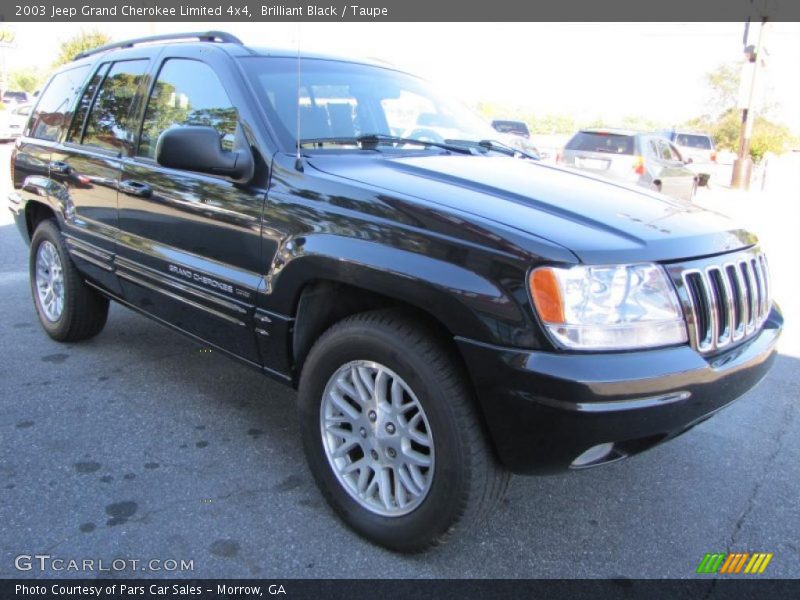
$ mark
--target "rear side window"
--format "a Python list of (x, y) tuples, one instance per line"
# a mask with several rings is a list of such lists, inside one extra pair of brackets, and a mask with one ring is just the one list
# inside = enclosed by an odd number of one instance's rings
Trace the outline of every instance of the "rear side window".
[(708, 150), (712, 149), (712, 144), (710, 138), (704, 135), (678, 134), (674, 140), (677, 145), (687, 147), (698, 149), (704, 149)]
[(634, 136), (594, 132), (579, 132), (570, 140), (566, 146), (566, 150), (573, 150), (591, 152), (595, 152), (630, 155), (634, 154)]
[(63, 129), (69, 121), (69, 112), (74, 102), (75, 97), (82, 86), (88, 73), (90, 66), (86, 65), (58, 73), (51, 79), (43, 93), (31, 117), (27, 131), (28, 136), (43, 140), (54, 141), (58, 140)]
[(86, 87), (75, 109), (73, 119), (65, 141), (69, 142), (80, 143), (86, 118), (94, 96), (108, 69), (109, 64), (105, 63), (99, 68)]
[(663, 160), (668, 161), (682, 161), (680, 154), (676, 148), (666, 140), (658, 140), (658, 146), (660, 155)]
[(223, 148), (232, 150), (238, 119), (238, 111), (233, 106), (216, 73), (206, 64), (195, 60), (185, 59), (170, 59), (165, 62), (160, 71), (147, 106), (137, 155), (149, 158), (155, 158), (155, 148), (159, 135), (166, 129), (177, 126), (210, 126), (216, 129), (220, 135)]
[(134, 134), (130, 124), (129, 113), (137, 91), (142, 82), (147, 70), (147, 60), (134, 60), (114, 63), (100, 86), (87, 120), (82, 142), (83, 144), (110, 150), (121, 151), (132, 144)]

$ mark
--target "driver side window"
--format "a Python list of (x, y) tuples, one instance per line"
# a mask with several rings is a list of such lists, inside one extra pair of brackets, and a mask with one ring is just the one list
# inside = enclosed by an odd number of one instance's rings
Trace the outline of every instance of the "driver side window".
[(207, 64), (192, 59), (169, 59), (162, 66), (147, 105), (137, 156), (154, 159), (156, 145), (159, 135), (168, 128), (179, 126), (202, 125), (214, 127), (220, 133), (223, 149), (232, 150), (238, 119), (238, 111), (234, 108), (217, 75)]

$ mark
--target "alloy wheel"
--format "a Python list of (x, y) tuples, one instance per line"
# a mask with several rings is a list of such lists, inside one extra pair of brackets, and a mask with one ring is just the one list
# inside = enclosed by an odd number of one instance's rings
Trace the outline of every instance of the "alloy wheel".
[(355, 501), (364, 508), (380, 516), (397, 517), (410, 513), (422, 503), (430, 489), (434, 474), (434, 444), (430, 426), (423, 407), (410, 387), (399, 375), (380, 363), (359, 360), (342, 365), (330, 378), (325, 388), (320, 409), (320, 425), (324, 451), (338, 481)]

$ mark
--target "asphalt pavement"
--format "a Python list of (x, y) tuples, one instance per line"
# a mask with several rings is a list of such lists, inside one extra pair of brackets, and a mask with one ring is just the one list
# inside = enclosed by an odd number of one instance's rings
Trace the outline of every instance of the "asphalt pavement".
[[(129, 567), (115, 576), (248, 577), (278, 578), (299, 577), (498, 577), (692, 577), (705, 552), (774, 552), (764, 577), (800, 577), (800, 420), (798, 416), (799, 354), (781, 354), (767, 379), (737, 403), (680, 438), (634, 458), (602, 468), (547, 477), (513, 479), (507, 499), (492, 519), (472, 530), (460, 532), (440, 548), (415, 556), (396, 555), (367, 543), (343, 526), (321, 498), (305, 465), (299, 438), (294, 392), (131, 311), (113, 305), (105, 331), (89, 342), (63, 345), (50, 340), (38, 326), (31, 299), (27, 271), (27, 249), (7, 215), (3, 185), (0, 215), (0, 577), (97, 576), (87, 572), (15, 569), (15, 557), (45, 553), (55, 559), (131, 560), (192, 561), (192, 572), (143, 571)], [(7, 165), (7, 148), (0, 150), (0, 165)]]

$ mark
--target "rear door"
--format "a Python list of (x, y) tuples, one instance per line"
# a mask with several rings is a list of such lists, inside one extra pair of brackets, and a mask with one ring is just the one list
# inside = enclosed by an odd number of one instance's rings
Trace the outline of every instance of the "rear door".
[(86, 64), (60, 72), (53, 76), (40, 96), (21, 139), (17, 142), (12, 159), (13, 163), (12, 176), (14, 189), (20, 200), (28, 200), (41, 201), (49, 195), (54, 196), (56, 201), (63, 191), (55, 189), (50, 178), (50, 169), (51, 155), (63, 136), (64, 130), (68, 125), (75, 100), (88, 76), (90, 67)]
[(190, 125), (210, 125), (218, 131), (224, 147), (232, 148), (236, 137), (245, 135), (239, 121), (238, 102), (228, 92), (236, 93), (236, 82), (230, 80), (232, 69), (225, 67), (226, 57), (213, 52), (199, 54), (179, 48), (165, 50), (142, 112), (141, 131), (137, 146), (129, 159), (124, 160), (119, 188), (119, 228), (117, 269), (127, 301), (185, 331), (254, 363), (260, 363), (254, 323), (257, 290), (263, 283), (261, 259), (261, 216), (266, 195), (266, 179), (257, 177), (251, 184), (236, 184), (223, 177), (163, 167), (155, 162), (158, 137), (165, 129)]
[(115, 294), (121, 293), (114, 269), (113, 259), (116, 251), (117, 215), (117, 190), (121, 169), (121, 157), (130, 153), (134, 130), (130, 118), (136, 96), (145, 85), (149, 62), (146, 58), (128, 60), (108, 61), (98, 64), (82, 93), (63, 144), (54, 148), (50, 160), (50, 173), (64, 207), (66, 225), (64, 233), (71, 254), (82, 270)]

